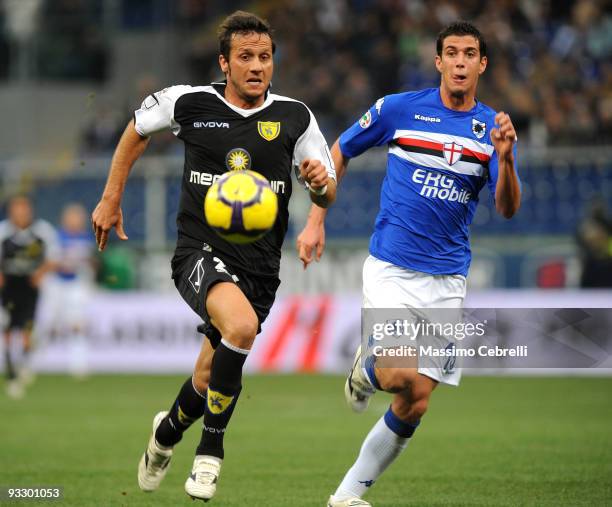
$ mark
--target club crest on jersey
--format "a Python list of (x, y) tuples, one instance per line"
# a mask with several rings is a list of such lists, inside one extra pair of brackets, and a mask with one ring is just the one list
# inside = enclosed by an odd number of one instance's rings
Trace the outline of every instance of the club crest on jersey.
[(359, 125), (364, 129), (370, 126), (372, 120), (370, 111), (369, 110), (360, 118), (359, 123)]
[(475, 136), (479, 139), (483, 138), (486, 132), (486, 124), (474, 118), (472, 118), (472, 131)]
[(247, 150), (243, 148), (234, 148), (227, 153), (226, 158), (226, 166), (228, 170), (235, 171), (247, 170), (251, 168), (251, 157)]
[(271, 141), (275, 139), (279, 136), (281, 127), (281, 122), (262, 121), (258, 121), (258, 132), (262, 138), (268, 141)]
[(445, 158), (449, 165), (453, 165), (461, 159), (463, 148), (464, 147), (453, 142), (450, 143), (444, 143), (443, 148)]
[(223, 413), (230, 406), (234, 399), (234, 396), (226, 396), (219, 392), (212, 390), (209, 388), (207, 392), (207, 405), (210, 412), (217, 415)]

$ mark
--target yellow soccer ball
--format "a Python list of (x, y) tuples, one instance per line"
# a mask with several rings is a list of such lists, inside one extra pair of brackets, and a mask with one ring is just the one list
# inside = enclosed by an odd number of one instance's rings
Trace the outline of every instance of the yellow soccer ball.
[(272, 227), (276, 220), (278, 209), (277, 197), (265, 177), (255, 171), (245, 170), (241, 171), (230, 171), (214, 182), (206, 194), (204, 206), (205, 216), (208, 223), (221, 237), (230, 242), (243, 244), (255, 241), (264, 236)]

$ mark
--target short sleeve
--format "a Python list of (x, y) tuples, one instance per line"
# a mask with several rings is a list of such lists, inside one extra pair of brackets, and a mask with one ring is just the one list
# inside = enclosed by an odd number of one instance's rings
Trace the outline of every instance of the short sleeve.
[(389, 106), (389, 97), (383, 97), (376, 102), (361, 118), (345, 131), (341, 135), (339, 141), (341, 151), (344, 156), (351, 158), (359, 155), (368, 149), (375, 146), (380, 146), (388, 143), (392, 140), (395, 131), (392, 126), (391, 117), (392, 112)]
[(176, 136), (180, 131), (180, 125), (174, 120), (175, 112), (175, 105), (178, 98), (191, 90), (192, 87), (187, 85), (177, 85), (162, 90), (146, 97), (142, 103), (140, 109), (136, 110), (134, 114), (135, 130), (143, 137), (147, 137), (157, 132), (165, 130), (171, 130)]
[(325, 166), (329, 177), (336, 180), (336, 173), (329, 149), (325, 139), (318, 126), (318, 124), (312, 112), (308, 108), (309, 118), (309, 122), (308, 126), (304, 132), (298, 139), (295, 146), (293, 154), (293, 165), (297, 170), (299, 176), (299, 166), (304, 159), (315, 159), (321, 161)]
[(10, 236), (11, 226), (9, 220), (0, 221), (0, 263), (2, 262), (3, 254), (3, 246), (6, 239)]

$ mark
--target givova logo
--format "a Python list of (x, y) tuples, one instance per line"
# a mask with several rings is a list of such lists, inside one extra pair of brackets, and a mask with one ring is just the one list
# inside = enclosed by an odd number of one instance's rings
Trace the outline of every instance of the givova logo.
[(413, 173), (412, 180), (416, 183), (422, 185), (420, 195), (430, 198), (436, 198), (452, 202), (458, 202), (466, 204), (471, 200), (471, 193), (463, 189), (458, 189), (454, 183), (454, 179), (440, 173), (420, 169), (416, 169)]

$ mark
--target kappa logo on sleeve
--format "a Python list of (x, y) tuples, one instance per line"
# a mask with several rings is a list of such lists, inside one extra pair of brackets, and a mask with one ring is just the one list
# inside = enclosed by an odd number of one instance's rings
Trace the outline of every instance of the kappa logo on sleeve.
[(378, 114), (379, 115), (381, 114), (381, 110), (385, 99), (384, 97), (379, 99), (378, 99), (375, 104), (375, 107)]

